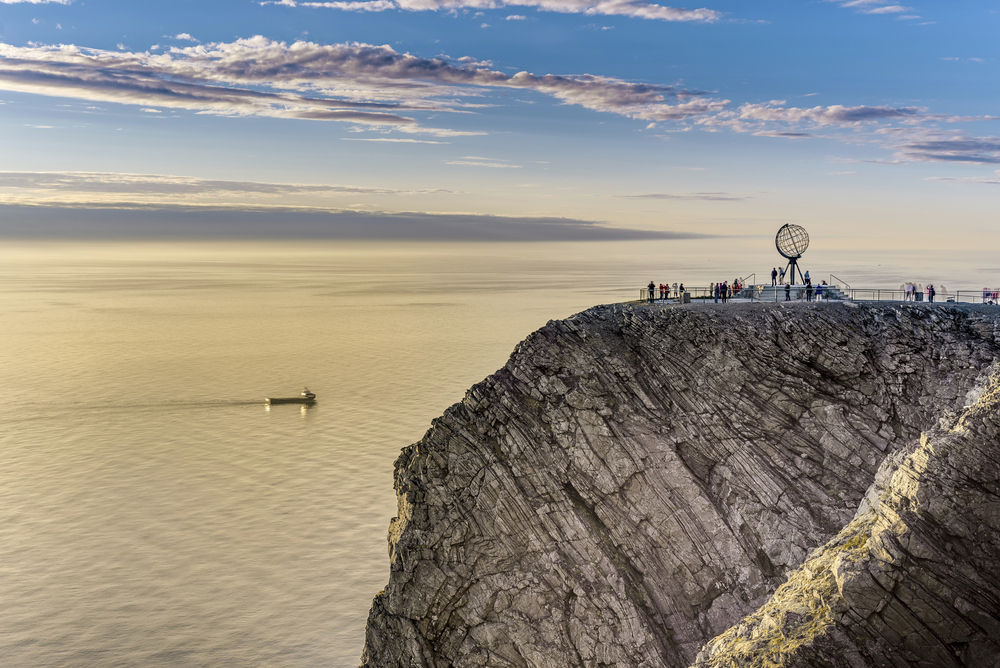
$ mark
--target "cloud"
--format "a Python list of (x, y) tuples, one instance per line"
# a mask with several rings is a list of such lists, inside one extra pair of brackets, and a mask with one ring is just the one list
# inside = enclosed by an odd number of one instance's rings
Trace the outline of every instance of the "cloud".
[(199, 42), (199, 40), (195, 39), (188, 33), (179, 33), (172, 38), (178, 40), (186, 41)]
[(517, 21), (521, 21), (526, 20), (527, 17), (523, 15), (518, 15), (514, 14), (516, 15), (508, 15), (505, 19), (505, 20), (510, 21), (514, 20)]
[[(858, 13), (873, 15), (900, 14), (906, 12), (913, 12), (913, 8), (895, 4), (888, 4), (888, 0), (826, 0), (835, 3), (841, 7), (851, 9)], [(918, 19), (922, 17), (918, 16), (896, 17), (898, 18), (911, 19)]]
[(522, 166), (508, 163), (504, 161), (494, 161), (488, 158), (479, 158), (470, 156), (461, 160), (447, 161), (446, 164), (450, 165), (473, 166), (477, 167), (498, 168), (520, 169)]
[(347, 141), (385, 142), (421, 144), (450, 144), (450, 142), (441, 142), (437, 141), (421, 140), (402, 138), (342, 138), (342, 140)]
[(385, 11), (390, 9), (412, 11), (454, 11), (458, 9), (490, 9), (504, 7), (530, 7), (549, 12), (593, 15), (620, 16), (677, 22), (694, 22), (709, 23), (721, 20), (723, 12), (705, 8), (695, 9), (676, 8), (654, 4), (643, 0), (373, 0), (362, 2), (297, 2), (293, 0), (273, 0), (259, 3), (295, 7), (326, 8), (350, 11)]
[(996, 170), (993, 177), (928, 177), (924, 180), (969, 184), (1000, 185), (1000, 170)]
[(1000, 137), (971, 137), (963, 134), (946, 135), (932, 131), (919, 132), (895, 145), (898, 160), (914, 162), (944, 162), (974, 164), (1000, 164)]
[(816, 135), (812, 133), (785, 131), (760, 131), (753, 133), (756, 136), (780, 137), (787, 138), (806, 138), (815, 137)]
[(618, 197), (626, 199), (676, 200), (693, 201), (691, 200), (706, 201), (744, 201), (750, 198), (742, 196), (737, 196), (722, 192), (700, 192), (696, 193), (684, 193), (680, 194), (658, 193), (652, 193), (632, 195), (623, 195)]
[(279, 5), (291, 7), (304, 6), (302, 7), (336, 9), (346, 11), (369, 12), (378, 12), (392, 9), (396, 9), (396, 5), (388, 0), (374, 0), (319, 2), (306, 2), (298, 3), (293, 0), (279, 0), (277, 1), (268, 1), (260, 2), (261, 5)]
[(898, 13), (910, 11), (913, 11), (912, 8), (899, 5), (888, 5), (865, 10), (863, 10), (863, 13), (870, 14), (881, 14)]
[(280, 239), (293, 238), (470, 241), (591, 241), (706, 238), (713, 235), (684, 232), (660, 231), (610, 227), (598, 221), (540, 216), (494, 216), (469, 213), (324, 211), (299, 208), (232, 206), (153, 206), (124, 203), (99, 207), (65, 205), (25, 206), (0, 205), (0, 238), (109, 238), (118, 239), (155, 238)]
[(750, 132), (758, 136), (794, 138), (805, 138), (819, 136), (798, 128), (833, 127), (837, 126), (857, 129), (865, 124), (881, 121), (902, 121), (906, 123), (918, 123), (927, 120), (945, 118), (925, 113), (926, 109), (913, 107), (863, 106), (850, 107), (842, 105), (818, 106), (810, 108), (786, 107), (784, 100), (773, 100), (766, 103), (749, 103), (741, 105), (738, 109), (721, 111), (694, 120), (695, 124), (706, 128), (725, 127), (737, 132)]
[(424, 58), (396, 51), (389, 46), (358, 43), (324, 45), (302, 40), (289, 44), (258, 36), (229, 43), (213, 43), (171, 48), (167, 53), (117, 52), (66, 45), (17, 47), (0, 43), (0, 90), (154, 107), (180, 108), (207, 114), (350, 122), (446, 136), (481, 133), (421, 127), (415, 119), (399, 112), (427, 111), (469, 113), (457, 98), (499, 88), (533, 91), (587, 109), (650, 121), (687, 118), (721, 111), (729, 101), (703, 98), (703, 93), (667, 85), (636, 83), (595, 75), (538, 75), (524, 71), (512, 75), (478, 66), (478, 61), (456, 65), (438, 58)]
[(109, 201), (119, 202), (124, 195), (134, 204), (176, 205), (182, 203), (217, 203), (216, 200), (237, 197), (241, 202), (251, 199), (262, 201), (300, 197), (330, 197), (364, 195), (409, 195), (450, 194), (452, 191), (437, 189), (391, 189), (343, 185), (278, 183), (202, 179), (184, 176), (93, 172), (0, 172), (0, 203), (29, 204), (48, 204), (61, 202), (86, 203), (99, 207)]
[(847, 107), (842, 105), (820, 106), (807, 109), (778, 107), (767, 104), (746, 104), (740, 107), (739, 116), (742, 120), (776, 121), (792, 123), (807, 122), (820, 126), (856, 123), (879, 120), (907, 118), (917, 116), (925, 110), (914, 107), (897, 108), (885, 106), (863, 106)]

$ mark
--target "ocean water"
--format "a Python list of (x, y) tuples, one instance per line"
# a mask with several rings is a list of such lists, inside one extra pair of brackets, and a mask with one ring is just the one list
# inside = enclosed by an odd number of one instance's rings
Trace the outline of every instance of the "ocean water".
[[(773, 252), (747, 258), (706, 242), (630, 242), (595, 244), (398, 244), (321, 242), (257, 243), (20, 242), (0, 247), (0, 600), (0, 665), (13, 667), (132, 666), (356, 666), (362, 649), (365, 619), (372, 598), (387, 582), (386, 528), (395, 511), (391, 466), (400, 448), (420, 439), (432, 419), (503, 363), (517, 342), (546, 322), (597, 304), (631, 300), (650, 279), (702, 284), (771, 269)], [(913, 258), (880, 255), (886, 269), (852, 255), (829, 263), (863, 284), (907, 281)], [(996, 264), (985, 252), (973, 263), (966, 254), (925, 266), (975, 285)], [(264, 406), (263, 397), (296, 395), (305, 385), (319, 395), (316, 407)]]

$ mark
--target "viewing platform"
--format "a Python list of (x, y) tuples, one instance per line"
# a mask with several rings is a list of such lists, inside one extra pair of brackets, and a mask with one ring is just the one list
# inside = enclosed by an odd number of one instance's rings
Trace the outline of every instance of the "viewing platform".
[[(912, 303), (926, 303), (925, 292), (908, 293), (901, 289), (877, 288), (854, 288), (845, 284), (814, 286), (813, 301), (895, 302)], [(980, 290), (966, 290), (948, 291), (941, 288), (934, 297), (933, 304), (957, 303), (976, 304), (1000, 304), (1000, 291)], [(726, 301), (744, 303), (757, 302), (778, 303), (786, 301), (785, 285), (752, 285), (741, 289)], [(710, 287), (686, 287), (685, 292), (692, 303), (716, 303)], [(803, 284), (790, 285), (788, 301), (807, 301), (807, 286)], [(661, 300), (659, 290), (654, 290), (654, 302), (684, 303), (684, 297), (671, 289), (667, 298)], [(649, 301), (648, 288), (640, 288), (639, 301)], [(819, 300), (815, 291), (817, 287), (821, 288)]]

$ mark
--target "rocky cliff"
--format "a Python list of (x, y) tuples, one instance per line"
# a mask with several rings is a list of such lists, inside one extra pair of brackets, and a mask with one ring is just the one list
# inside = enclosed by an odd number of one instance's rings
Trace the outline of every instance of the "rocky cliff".
[(862, 668), (885, 666), (941, 667), (962, 666), (1000, 667), (1000, 485), (1000, 362), (995, 364), (980, 386), (971, 392), (962, 414), (947, 414), (916, 443), (887, 457), (853, 521), (790, 575), (765, 606), (710, 642), (698, 657), (697, 668), (801, 667)]
[[(982, 306), (812, 304), (781, 305), (606, 306), (548, 325), (524, 340), (503, 369), (474, 387), (395, 462), (398, 514), (389, 527), (390, 580), (371, 607), (362, 664), (367, 668), (398, 666), (596, 666), (781, 665), (870, 665), (866, 663), (817, 663), (821, 648), (833, 649), (847, 662), (845, 647), (870, 647), (857, 661), (879, 654), (880, 642), (912, 643), (919, 614), (887, 584), (920, 577), (925, 550), (947, 551), (947, 533), (922, 532), (930, 547), (921, 548), (907, 531), (908, 491), (892, 492), (890, 482), (919, 464), (918, 438), (946, 411), (963, 409), (968, 391), (1000, 350), (1000, 313)], [(979, 581), (969, 580), (946, 623), (966, 634), (972, 658), (988, 651), (980, 639), (997, 637), (998, 610), (970, 594)], [(822, 598), (820, 622), (795, 605), (806, 590)], [(939, 563), (977, 571), (990, 560), (964, 561), (964, 552)], [(956, 518), (956, 510), (940, 505), (943, 519), (926, 520), (935, 528)], [(898, 609), (914, 632), (882, 619)], [(945, 582), (926, 603), (930, 608), (949, 594)], [(760, 648), (784, 644), (789, 651), (769, 655)], [(803, 640), (796, 644), (786, 639), (794, 626)], [(791, 588), (793, 603), (781, 604), (781, 595)], [(872, 594), (871, 581), (891, 594)]]

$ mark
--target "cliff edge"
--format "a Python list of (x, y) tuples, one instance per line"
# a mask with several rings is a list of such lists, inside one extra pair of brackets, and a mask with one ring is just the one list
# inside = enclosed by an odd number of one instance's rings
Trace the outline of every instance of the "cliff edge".
[[(389, 529), (390, 579), (370, 609), (363, 667), (637, 666), (744, 665), (723, 646), (729, 633), (747, 650), (754, 619), (778, 588), (811, 569), (806, 556), (832, 539), (859, 550), (862, 540), (841, 531), (868, 532), (865, 518), (890, 507), (870, 488), (883, 461), (916, 456), (914, 442), (947, 410), (961, 410), (971, 387), (1000, 351), (1000, 314), (984, 306), (810, 304), (788, 305), (602, 306), (545, 326), (518, 346), (505, 367), (474, 387), (434, 423), (422, 440), (403, 450), (395, 466), (398, 512)], [(877, 628), (845, 627), (844, 610), (832, 604), (830, 625), (814, 629), (810, 638), (849, 645), (879, 633)], [(970, 611), (998, 620), (994, 610), (970, 601)], [(794, 618), (774, 627), (781, 635)], [(865, 582), (863, 573), (844, 582)]]

